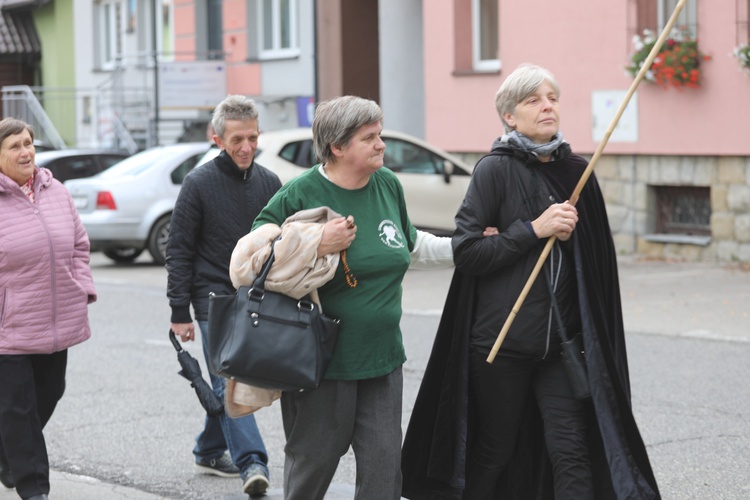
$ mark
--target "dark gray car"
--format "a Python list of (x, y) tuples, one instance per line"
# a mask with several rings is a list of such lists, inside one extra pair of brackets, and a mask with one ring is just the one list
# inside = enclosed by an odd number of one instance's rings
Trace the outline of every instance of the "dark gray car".
[(90, 177), (106, 169), (129, 156), (129, 153), (109, 150), (67, 149), (63, 150), (53, 150), (36, 152), (35, 160), (36, 166), (47, 168), (52, 171), (54, 177), (61, 182), (72, 179)]

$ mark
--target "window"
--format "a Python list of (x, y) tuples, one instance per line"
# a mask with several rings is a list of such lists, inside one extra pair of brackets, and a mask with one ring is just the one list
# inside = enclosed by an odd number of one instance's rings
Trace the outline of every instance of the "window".
[(154, 30), (156, 34), (156, 50), (159, 61), (174, 61), (174, 15), (173, 0), (157, 0), (155, 1), (139, 2), (139, 33), (138, 42), (139, 50), (146, 56), (146, 64), (153, 66), (154, 38)]
[(161, 60), (174, 60), (174, 21), (173, 16), (174, 12), (172, 0), (161, 0), (159, 9), (157, 9), (157, 25), (159, 28), (157, 35), (157, 51), (160, 52)]
[(459, 75), (486, 72), (496, 72), (500, 70), (499, 49), (499, 27), (498, 6), (499, 0), (453, 0), (455, 74)]
[(472, 0), (472, 39), (473, 69), (479, 71), (486, 71), (484, 70), (496, 71), (500, 69), (500, 63), (498, 53), (498, 41), (499, 37), (498, 26), (498, 0)]
[[(649, 29), (660, 32), (667, 23), (680, 0), (637, 0), (637, 28), (639, 35), (645, 29)], [(693, 38), (697, 37), (697, 0), (688, 0), (681, 12), (676, 22), (675, 27), (684, 27)]]
[(196, 166), (199, 160), (203, 157), (205, 153), (201, 153), (191, 157), (184, 161), (175, 169), (171, 172), (170, 177), (173, 184), (180, 185), (182, 184), (184, 179), (189, 172)]
[(93, 158), (89, 157), (74, 157), (70, 158), (63, 158), (51, 163), (46, 167), (52, 171), (55, 178), (61, 182), (71, 179), (90, 177), (98, 172)]
[[(697, 36), (697, 0), (688, 0), (678, 17), (674, 27), (684, 27), (694, 40)], [(666, 25), (680, 0), (660, 0), (657, 2), (658, 14), (658, 25), (661, 30)]]
[(222, 4), (222, 0), (208, 0), (208, 6), (206, 18), (207, 24), (207, 29), (208, 59), (223, 59), (223, 45)]
[(97, 173), (110, 167), (128, 157), (124, 155), (120, 156), (105, 155), (101, 155), (99, 158), (100, 167), (98, 169)]
[(737, 2), (736, 8), (737, 14), (737, 24), (738, 28), (737, 33), (737, 40), (738, 44), (750, 43), (750, 0), (736, 0)]
[(643, 33), (645, 29), (656, 30), (658, 22), (658, 18), (657, 1), (653, 0), (637, 0), (636, 8), (637, 12), (637, 23), (636, 28), (639, 35)]
[(711, 235), (710, 222), (711, 211), (710, 198), (710, 188), (706, 187), (678, 186), (654, 186), (657, 206), (656, 215), (656, 233), (660, 234)]
[(105, 0), (94, 4), (96, 28), (96, 42), (94, 45), (96, 51), (96, 59), (98, 64), (101, 69), (112, 69), (116, 66), (117, 61), (122, 55), (122, 42), (120, 26), (121, 26), (121, 5), (119, 1), (115, 0)]
[(312, 142), (312, 140), (306, 140), (302, 141), (297, 141), (286, 144), (279, 153), (280, 157), (298, 166), (305, 168), (311, 168), (315, 163), (314, 152)]
[(62, 182), (66, 180), (89, 177), (95, 175), (109, 167), (126, 158), (126, 155), (95, 154), (97, 155), (67, 157), (54, 160), (44, 166), (52, 171), (55, 178)]
[(259, 36), (260, 58), (267, 59), (299, 56), (299, 50), (297, 32), (297, 0), (262, 0), (258, 3), (260, 12), (258, 17), (260, 21)]
[(416, 145), (401, 140), (390, 138), (383, 138), (386, 145), (384, 161), (384, 165), (395, 172), (409, 173), (430, 174), (442, 173), (442, 158)]

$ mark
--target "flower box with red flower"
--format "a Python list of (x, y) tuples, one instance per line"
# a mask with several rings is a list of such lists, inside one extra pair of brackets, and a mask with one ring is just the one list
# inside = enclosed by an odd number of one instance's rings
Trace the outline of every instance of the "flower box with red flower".
[[(692, 88), (698, 88), (700, 84), (701, 70), (701, 62), (710, 60), (710, 56), (703, 55), (698, 49), (697, 39), (692, 39), (686, 29), (682, 28), (673, 30), (652, 63), (645, 75), (645, 80), (654, 83), (661, 85), (665, 88), (674, 87), (680, 89), (685, 87)], [(657, 38), (652, 30), (644, 30), (643, 35), (637, 35), (632, 39), (635, 51), (631, 56), (631, 62), (626, 68), (629, 75), (635, 77), (638, 73), (656, 43)]]

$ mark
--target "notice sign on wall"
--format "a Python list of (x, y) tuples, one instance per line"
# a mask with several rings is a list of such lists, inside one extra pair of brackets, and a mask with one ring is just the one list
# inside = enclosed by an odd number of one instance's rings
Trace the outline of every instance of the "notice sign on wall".
[(226, 96), (226, 64), (221, 61), (186, 61), (182, 62), (159, 63), (159, 108), (184, 108), (214, 109)]
[[(592, 92), (592, 137), (595, 142), (601, 141), (625, 98), (628, 91), (615, 90), (611, 91), (600, 90)], [(631, 98), (610, 137), (610, 142), (638, 142), (638, 101), (636, 92)]]

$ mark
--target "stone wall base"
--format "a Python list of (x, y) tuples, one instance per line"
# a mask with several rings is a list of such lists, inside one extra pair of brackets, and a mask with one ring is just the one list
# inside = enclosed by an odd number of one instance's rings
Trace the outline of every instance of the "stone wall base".
[[(750, 157), (670, 156), (636, 155), (602, 155), (595, 168), (595, 175), (601, 187), (607, 206), (608, 216), (616, 249), (619, 254), (641, 254), (649, 257), (693, 261), (750, 262)], [(662, 238), (655, 234), (656, 218), (656, 186), (687, 186), (706, 187), (710, 189), (710, 235), (672, 235)], [(478, 153), (457, 154), (472, 165), (483, 155)]]

